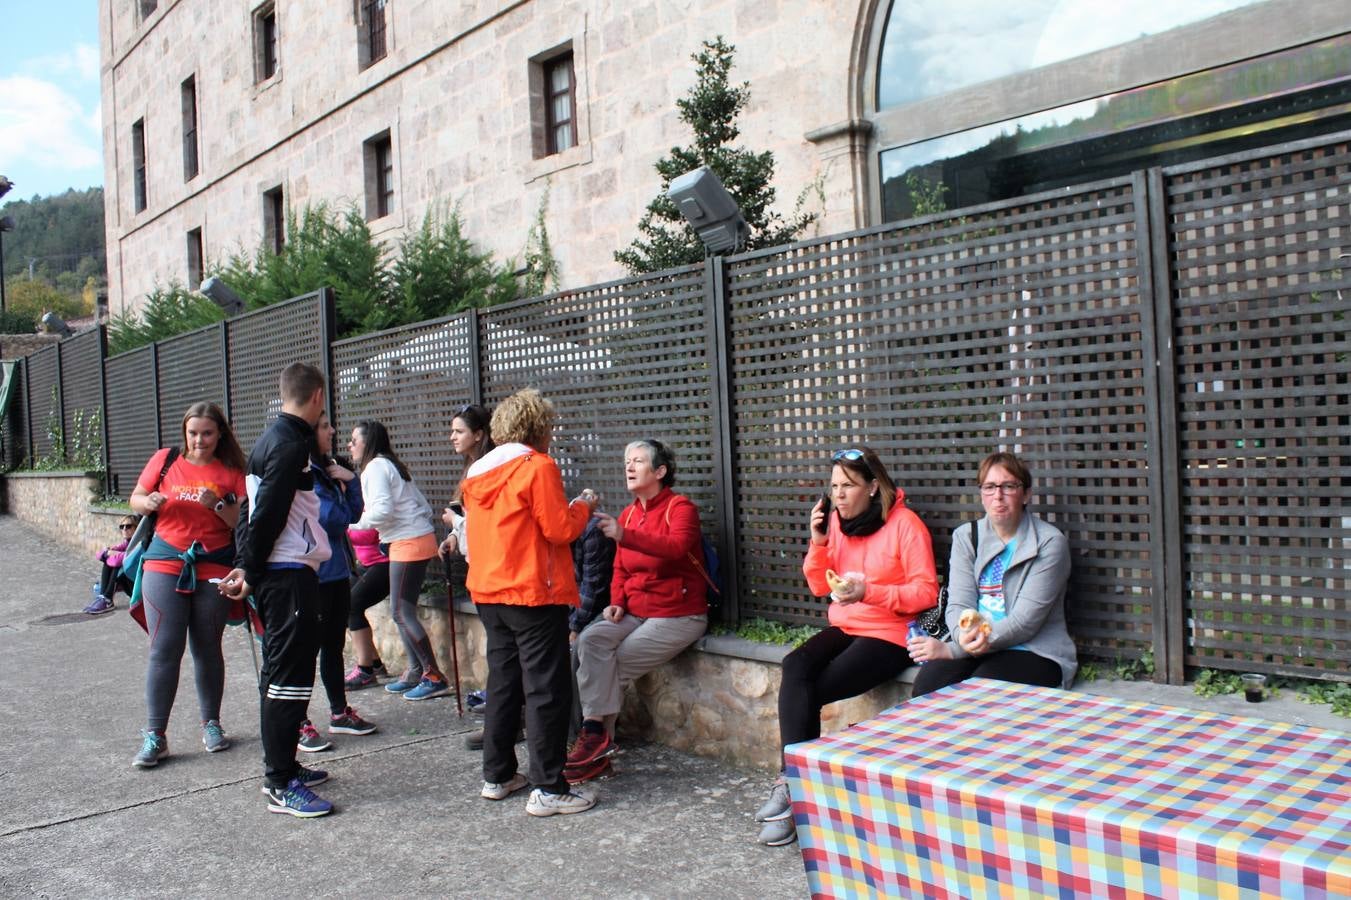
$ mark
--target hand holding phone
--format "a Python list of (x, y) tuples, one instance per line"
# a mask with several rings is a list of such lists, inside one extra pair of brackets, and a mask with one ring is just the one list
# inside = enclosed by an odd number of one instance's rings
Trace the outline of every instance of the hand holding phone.
[(828, 518), (832, 508), (832, 503), (828, 492), (822, 494), (819, 502), (819, 506), (822, 513), (820, 520), (813, 518), (813, 529), (823, 535), (827, 533), (828, 529)]

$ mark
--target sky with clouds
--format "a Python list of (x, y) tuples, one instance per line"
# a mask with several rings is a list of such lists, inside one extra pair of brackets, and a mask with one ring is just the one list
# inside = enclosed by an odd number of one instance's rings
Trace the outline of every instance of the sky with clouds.
[(0, 173), (16, 184), (8, 200), (63, 193), (70, 188), (82, 189), (103, 184), (98, 35), (98, 0), (0, 0)]

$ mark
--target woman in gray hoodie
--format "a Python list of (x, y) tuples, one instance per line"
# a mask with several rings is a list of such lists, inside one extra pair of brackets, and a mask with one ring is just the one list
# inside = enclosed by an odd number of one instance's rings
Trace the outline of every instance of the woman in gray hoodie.
[(1068, 541), (1060, 531), (1027, 510), (1033, 480), (1027, 466), (1012, 453), (998, 452), (986, 457), (979, 470), (978, 485), (986, 515), (972, 526), (959, 528), (953, 538), (949, 567), (947, 621), (951, 634), (949, 642), (926, 637), (912, 637), (907, 646), (913, 661), (924, 663), (914, 683), (912, 695), (916, 697), (971, 677), (983, 677), (1031, 685), (1069, 688), (1077, 670), (1076, 650), (1065, 625), (1064, 600), (1070, 569)]

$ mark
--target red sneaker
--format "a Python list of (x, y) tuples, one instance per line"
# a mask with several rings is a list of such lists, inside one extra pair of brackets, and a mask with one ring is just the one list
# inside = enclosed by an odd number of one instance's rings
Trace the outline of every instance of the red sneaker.
[(564, 777), (571, 786), (595, 779), (610, 777), (614, 775), (613, 765), (611, 759), (603, 757), (593, 762), (582, 766), (565, 768)]
[(565, 767), (570, 768), (577, 768), (591, 764), (614, 753), (617, 748), (607, 733), (603, 731), (599, 733), (583, 730), (577, 739), (567, 757)]

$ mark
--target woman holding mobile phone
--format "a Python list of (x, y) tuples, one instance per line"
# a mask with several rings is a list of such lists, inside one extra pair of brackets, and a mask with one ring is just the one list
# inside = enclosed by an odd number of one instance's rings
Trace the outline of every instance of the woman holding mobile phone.
[[(833, 454), (830, 491), (811, 508), (808, 547), (802, 569), (814, 596), (830, 595), (829, 626), (788, 655), (783, 662), (779, 706), (781, 746), (820, 737), (820, 711), (823, 705), (860, 694), (894, 677), (912, 663), (907, 648), (907, 628), (918, 613), (935, 605), (938, 586), (929, 532), (918, 516), (904, 505), (904, 492), (895, 485), (874, 451), (865, 447), (843, 449)], [(796, 839), (787, 782), (781, 773), (755, 818), (764, 824), (757, 840), (778, 847)]]

